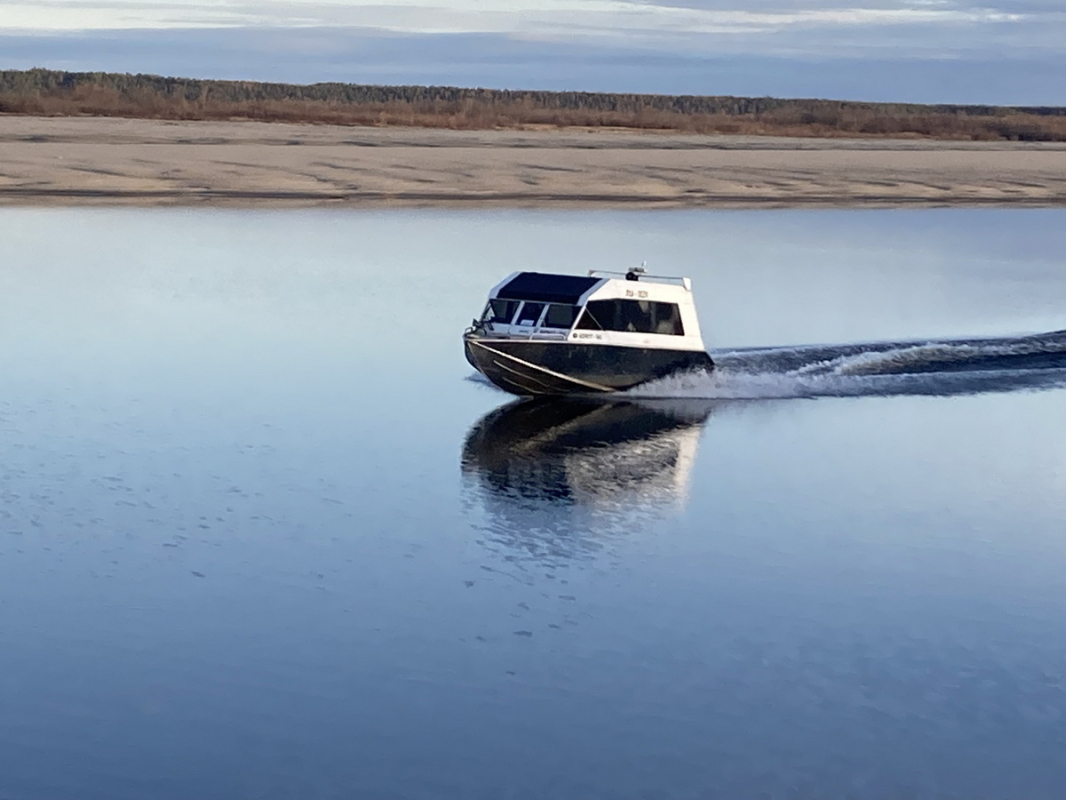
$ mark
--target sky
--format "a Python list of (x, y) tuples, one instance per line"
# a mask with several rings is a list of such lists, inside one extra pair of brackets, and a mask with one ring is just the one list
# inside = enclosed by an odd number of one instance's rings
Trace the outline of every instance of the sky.
[(57, 69), (141, 72), (179, 76), (296, 82), (343, 81), (360, 83), (456, 85), (501, 88), (829, 98), (874, 101), (1066, 105), (1066, 0), (615, 0), (89, 0), (0, 0), (0, 69), (44, 67)]

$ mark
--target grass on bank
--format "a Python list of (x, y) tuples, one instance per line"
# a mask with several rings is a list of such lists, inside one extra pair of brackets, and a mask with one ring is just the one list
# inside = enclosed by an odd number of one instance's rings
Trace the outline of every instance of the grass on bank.
[(1066, 108), (870, 103), (825, 100), (490, 90), (449, 87), (388, 86), (330, 83), (307, 85), (186, 79), (112, 73), (76, 73), (37, 69), (0, 71), (0, 113), (57, 116), (89, 115), (174, 120), (251, 120), (370, 126), (404, 126), (459, 129), (510, 129), (535, 126), (645, 129), (686, 133), (834, 137), (918, 137), (953, 140), (1066, 141)]

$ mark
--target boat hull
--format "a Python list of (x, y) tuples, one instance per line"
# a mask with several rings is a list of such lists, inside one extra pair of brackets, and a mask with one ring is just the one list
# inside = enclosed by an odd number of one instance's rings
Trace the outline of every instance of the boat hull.
[(468, 334), (464, 338), (465, 355), (470, 364), (499, 388), (520, 396), (553, 396), (621, 391), (677, 372), (713, 369), (713, 362), (706, 352), (553, 341), (497, 338)]

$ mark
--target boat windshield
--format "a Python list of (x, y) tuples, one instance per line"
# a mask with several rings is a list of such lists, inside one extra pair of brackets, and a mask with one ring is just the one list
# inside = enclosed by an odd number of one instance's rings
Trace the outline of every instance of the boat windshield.
[(493, 299), (488, 304), (481, 320), (483, 324), (517, 325), (527, 328), (547, 328), (559, 330), (567, 330), (572, 327), (581, 307), (566, 304), (500, 299)]
[(513, 318), (520, 304), (520, 301), (512, 300), (493, 299), (489, 301), (482, 318), (482, 322), (487, 324), (490, 323), (509, 324)]
[(558, 304), (549, 304), (548, 309), (541, 326), (546, 327), (560, 329), (568, 329), (572, 327), (579, 310), (578, 306)]
[(544, 308), (545, 303), (526, 302), (522, 305), (514, 324), (527, 327), (536, 327)]

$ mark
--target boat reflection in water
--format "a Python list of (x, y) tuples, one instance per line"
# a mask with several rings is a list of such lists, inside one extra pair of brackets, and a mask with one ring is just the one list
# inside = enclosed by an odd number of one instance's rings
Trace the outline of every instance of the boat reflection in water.
[(491, 412), (472, 427), (463, 446), (462, 468), (468, 488), (486, 513), (488, 539), (533, 560), (556, 561), (593, 556), (611, 537), (641, 529), (670, 510), (680, 510), (685, 504), (702, 429), (714, 406), (709, 401), (611, 400), (566, 397), (520, 400)]

